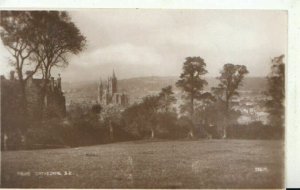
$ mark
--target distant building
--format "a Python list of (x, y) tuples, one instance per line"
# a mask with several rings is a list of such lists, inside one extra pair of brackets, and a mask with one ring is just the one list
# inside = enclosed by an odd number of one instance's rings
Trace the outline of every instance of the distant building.
[(129, 96), (124, 92), (119, 92), (118, 89), (118, 83), (117, 78), (114, 72), (114, 70), (112, 76), (113, 77), (108, 77), (107, 81), (105, 82), (104, 83), (101, 79), (99, 82), (98, 91), (98, 101), (103, 107), (110, 105), (127, 106), (129, 103)]

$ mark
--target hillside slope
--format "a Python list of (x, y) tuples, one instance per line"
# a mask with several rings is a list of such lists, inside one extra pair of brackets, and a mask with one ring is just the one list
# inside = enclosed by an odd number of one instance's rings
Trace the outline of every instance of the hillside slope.
[[(124, 79), (118, 80), (118, 85), (119, 91), (128, 93), (130, 95), (130, 99), (132, 100), (151, 94), (159, 92), (162, 88), (169, 85), (173, 86), (175, 91), (178, 90), (175, 85), (179, 77), (161, 77), (154, 76), (150, 77), (144, 77)], [(67, 101), (68, 102), (72, 100), (76, 102), (89, 101), (96, 101), (98, 93), (98, 81), (82, 81), (84, 82), (68, 83), (63, 83), (63, 87)], [(244, 79), (244, 80), (240, 90), (257, 91), (264, 91), (267, 86), (267, 82), (266, 78), (258, 77), (248, 77)], [(218, 85), (218, 80), (215, 78), (209, 77), (205, 79), (208, 81), (208, 85), (205, 90), (209, 90), (210, 88)]]

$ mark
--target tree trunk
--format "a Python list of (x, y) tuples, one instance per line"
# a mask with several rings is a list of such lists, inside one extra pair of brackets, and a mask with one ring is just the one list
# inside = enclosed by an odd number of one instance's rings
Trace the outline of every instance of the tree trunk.
[(154, 129), (151, 129), (151, 139), (154, 139), (155, 135)]
[(194, 110), (194, 98), (192, 94), (191, 99), (191, 117), (193, 120)]
[(228, 123), (224, 122), (223, 129), (223, 134), (222, 138), (225, 139), (227, 138), (227, 124)]
[(189, 139), (190, 138), (194, 138), (194, 134), (192, 129), (191, 129), (188, 134)]
[(223, 137), (221, 138), (226, 139), (227, 137), (227, 130), (229, 123), (228, 125), (229, 117), (229, 99), (230, 98), (226, 97), (225, 108), (225, 113), (226, 111), (224, 120), (223, 124), (224, 122), (223, 129)]
[(110, 139), (112, 142), (114, 138), (113, 137), (113, 127), (110, 119), (109, 121), (109, 131), (110, 135)]
[(195, 120), (194, 122), (195, 118), (194, 120), (194, 97), (192, 94), (191, 99), (191, 119), (192, 125), (190, 130), (189, 133), (188, 137), (190, 138), (194, 138), (194, 133), (193, 132)]
[(8, 137), (6, 133), (4, 133), (3, 138), (3, 150), (7, 150), (7, 143)]

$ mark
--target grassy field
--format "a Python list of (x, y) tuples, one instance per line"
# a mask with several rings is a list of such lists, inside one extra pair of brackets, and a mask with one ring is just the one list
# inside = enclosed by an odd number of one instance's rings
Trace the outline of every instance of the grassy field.
[(2, 187), (59, 188), (279, 188), (284, 186), (283, 178), (284, 174), (284, 145), (283, 141), (256, 140), (200, 140), (198, 141), (162, 141), (152, 142), (142, 141), (118, 143), (86, 147), (74, 148), (25, 151), (10, 151), (2, 152), (2, 162), (1, 171)]

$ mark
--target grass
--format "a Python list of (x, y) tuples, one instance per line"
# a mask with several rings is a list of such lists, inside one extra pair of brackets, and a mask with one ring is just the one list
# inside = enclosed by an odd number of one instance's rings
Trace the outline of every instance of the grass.
[[(1, 175), (2, 187), (29, 188), (282, 188), (284, 184), (284, 145), (283, 141), (261, 140), (201, 140), (197, 141), (174, 141), (148, 142), (142, 141), (118, 143), (86, 147), (59, 149), (38, 150), (28, 151), (10, 151), (2, 152), (2, 160)], [(57, 172), (53, 176), (35, 172)], [(71, 172), (71, 175), (64, 175), (64, 171)]]

